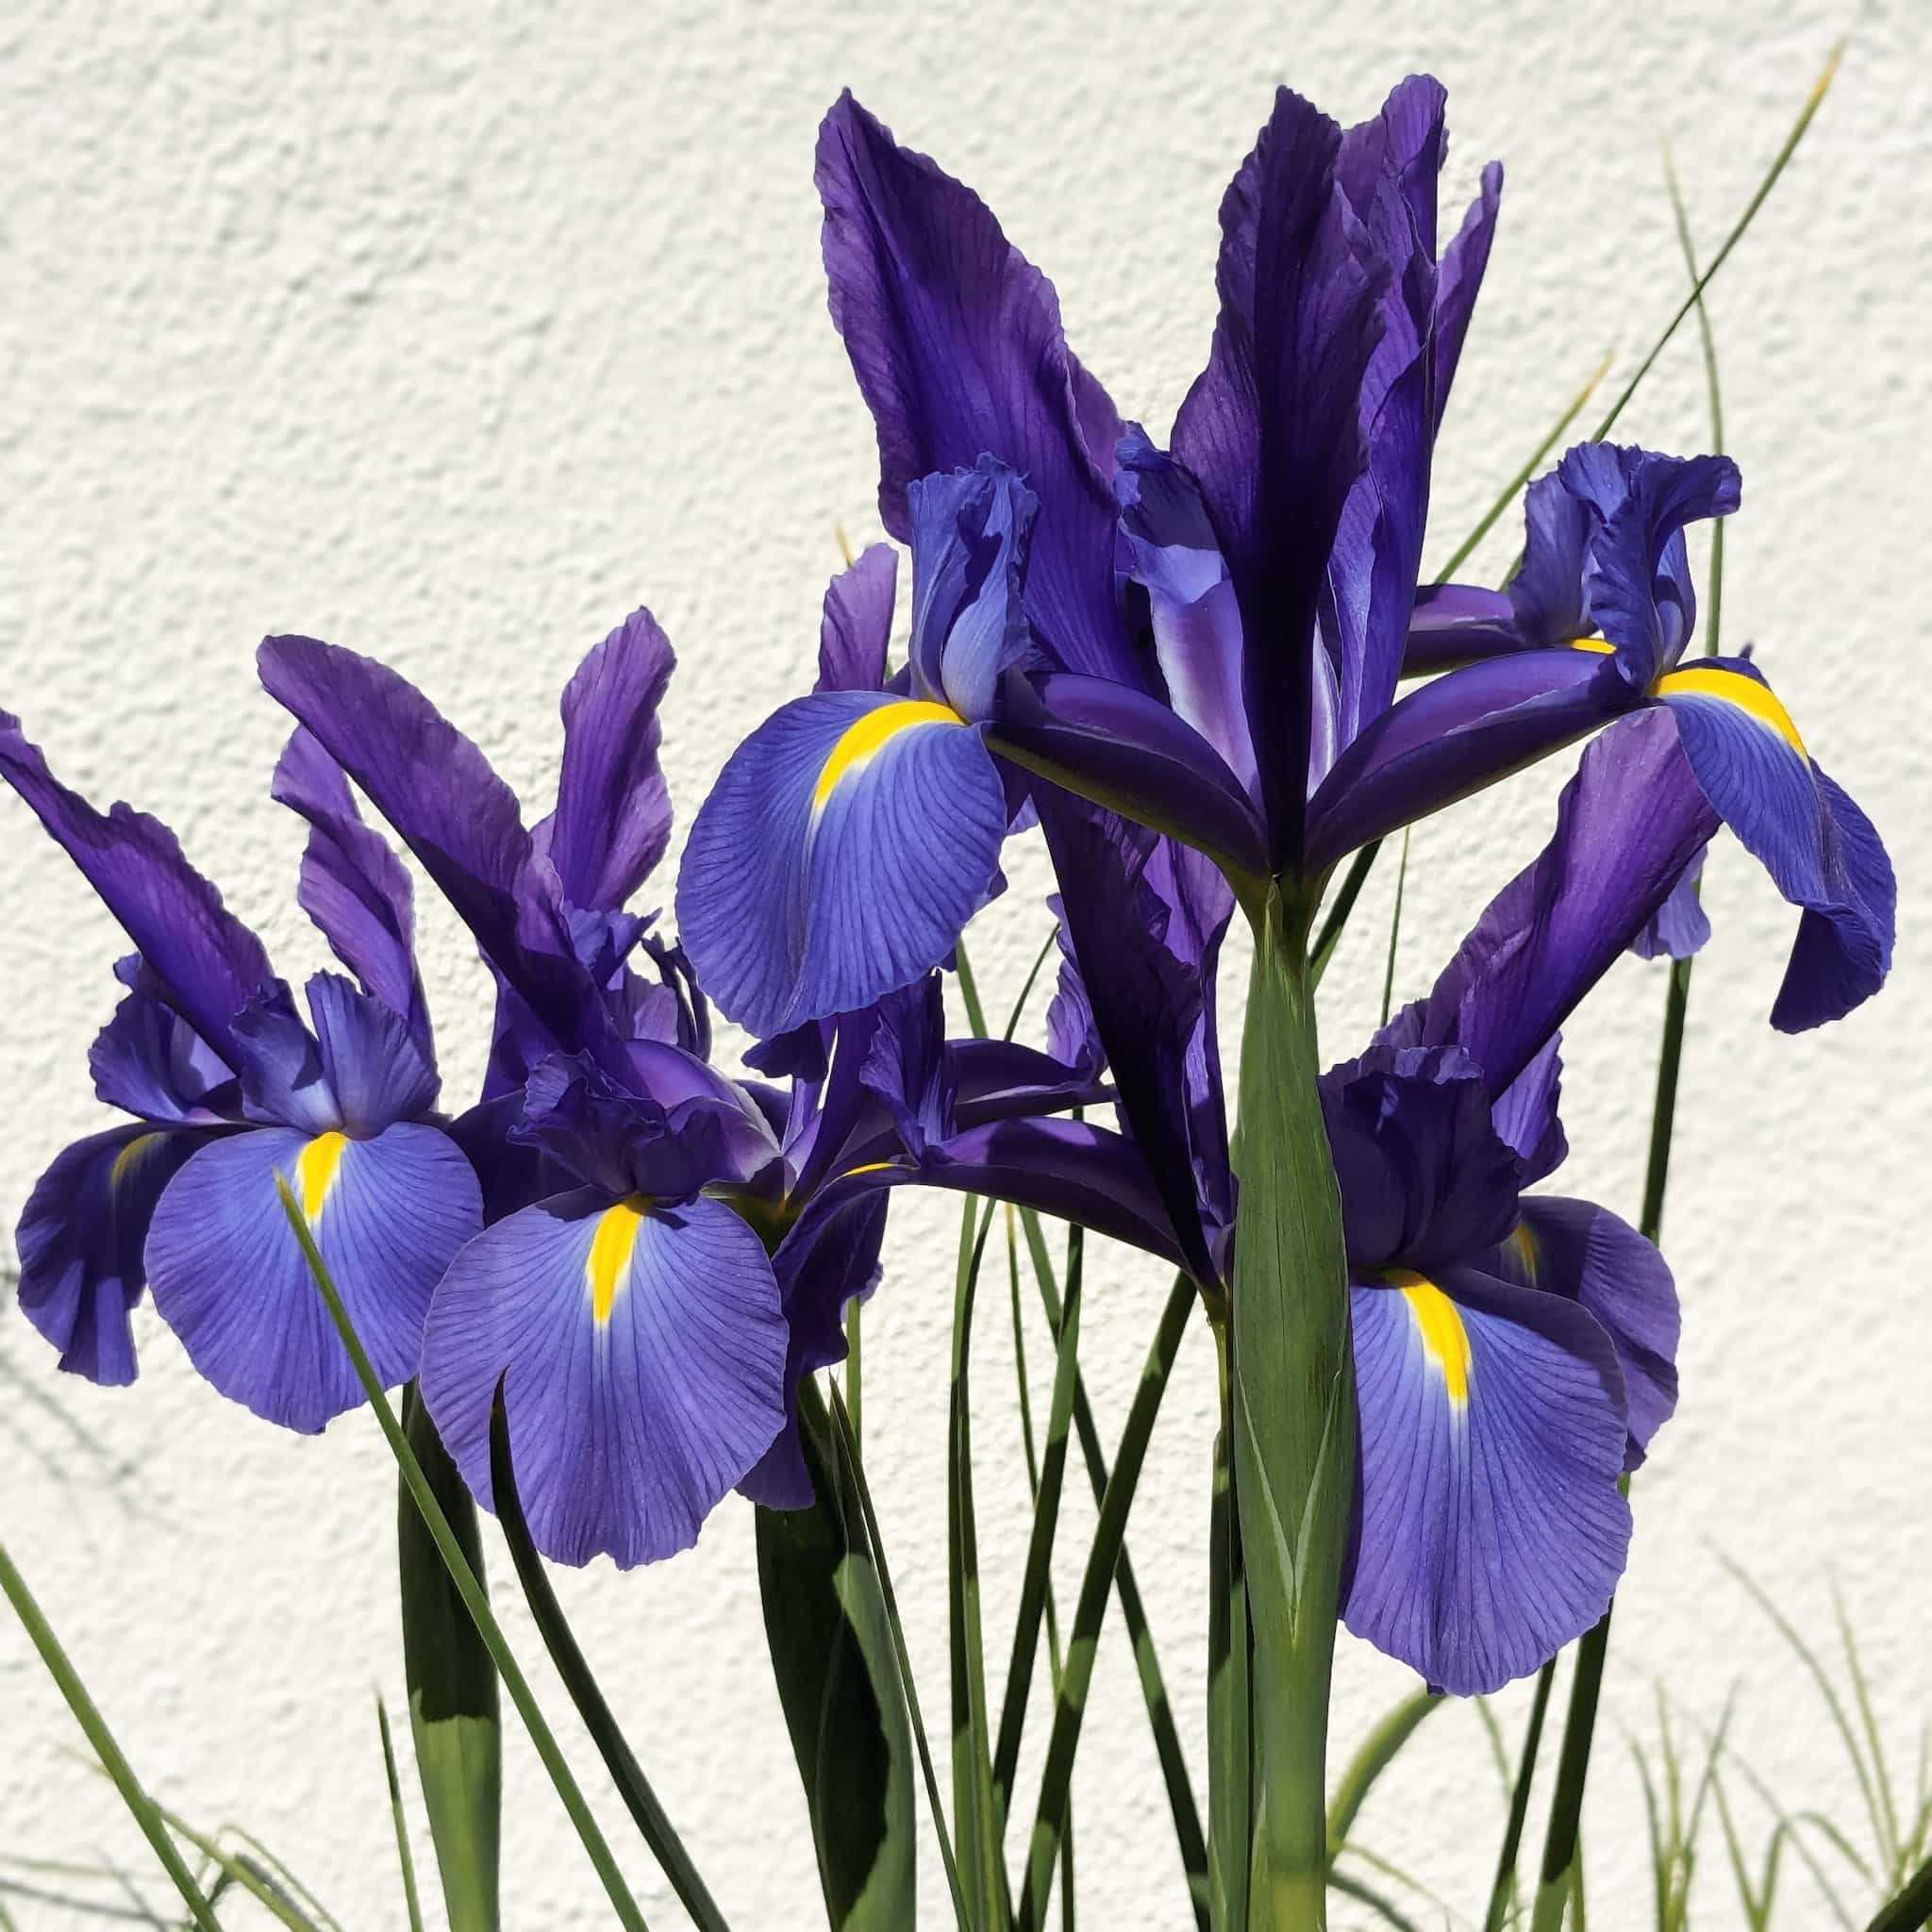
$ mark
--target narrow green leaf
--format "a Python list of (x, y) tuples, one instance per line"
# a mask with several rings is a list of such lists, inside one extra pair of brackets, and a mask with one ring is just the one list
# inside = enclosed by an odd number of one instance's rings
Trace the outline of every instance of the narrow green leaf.
[(1379, 1024), (1386, 1026), (1391, 1013), (1397, 955), (1402, 918), (1412, 826), (1405, 826), (1387, 952)]
[(416, 1884), (414, 1867), (387, 1710), (378, 1694), (376, 1705), (379, 1733), (408, 1924), (411, 1932), (423, 1932), (423, 1923)]
[(195, 1883), (163, 1823), (161, 1811), (142, 1787), (52, 1628), (6, 1550), (0, 1544), (0, 1586), (99, 1760), (202, 1932), (220, 1932), (209, 1903)]
[(1309, 971), (1310, 984), (1318, 988), (1383, 843), (1379, 838), (1357, 849), (1325, 916), (1311, 952)]
[[(405, 1476), (398, 1483), (397, 1524), (399, 1589), (406, 1677), (412, 1738), (451, 1932), (495, 1932), (499, 1924), (502, 1724), (496, 1670)], [(413, 1381), (403, 1391), (402, 1413), (405, 1437), (477, 1583), (487, 1592), (476, 1507), (442, 1445)]]
[(433, 1485), (392, 1410), (314, 1241), (307, 1220), (287, 1183), (278, 1174), (275, 1184), (283, 1210), (385, 1437), (478, 1634), (482, 1638), (622, 1924), (631, 1932), (648, 1932), (643, 1916), (629, 1892), (595, 1821), (489, 1606), (488, 1598), (438, 1497)]
[(201, 1852), (220, 1871), (226, 1881), (248, 1893), (291, 1932), (323, 1932), (319, 1922), (304, 1912), (283, 1886), (262, 1867), (247, 1857), (225, 1851), (215, 1838), (199, 1832), (163, 1806), (157, 1807), (168, 1829)]
[(1355, 1430), (1346, 1278), (1339, 1194), (1316, 1086), (1319, 1065), (1302, 914), (1272, 891), (1258, 926), (1241, 1056), (1240, 1122), (1234, 1164), (1242, 1183), (1231, 1307), (1235, 1491), (1252, 1635), (1254, 1836), (1247, 1915), (1255, 1932), (1319, 1932), (1325, 1922), (1327, 1843), (1324, 1768), (1330, 1680), (1342, 1566), (1351, 1520)]
[(1331, 1871), (1328, 1879), (1329, 1888), (1367, 1907), (1384, 1923), (1399, 1932), (1422, 1932), (1418, 1923), (1401, 1910), (1385, 1895), (1349, 1874)]
[(1879, 1911), (1871, 1923), (1868, 1932), (1916, 1932), (1932, 1920), (1932, 1861), (1923, 1866), (1900, 1892)]
[(957, 1866), (905, 1636), (874, 1507), (841, 1396), (835, 1384), (830, 1391), (830, 1411), (837, 1442), (861, 1511), (867, 1540), (876, 1570), (881, 1601), (886, 1614), (935, 1831), (958, 1927), (965, 1932), (970, 1923)]
[(1024, 1932), (1040, 1932), (1065, 1819), (1073, 1770), (1102, 1625), (1133, 1497), (1169, 1375), (1197, 1294), (1191, 1280), (1183, 1274), (1175, 1280), (1142, 1371), (1099, 1507), (1099, 1517), (1076, 1603), (1028, 1852), (1027, 1872), (1017, 1916)]
[(1232, 1459), (1233, 1399), (1229, 1340), (1224, 1318), (1213, 1321), (1219, 1383), (1219, 1422), (1214, 1447), (1210, 1506), (1208, 1719), (1210, 1831), (1210, 1901), (1212, 1932), (1245, 1932), (1252, 1837), (1251, 1640)]
[(1371, 1790), (1424, 1723), (1444, 1701), (1441, 1694), (1425, 1690), (1413, 1693), (1387, 1712), (1359, 1745), (1340, 1778), (1327, 1809), (1328, 1854), (1331, 1860), (1340, 1853)]
[(491, 1483), (495, 1510), (531, 1615), (553, 1664), (642, 1838), (700, 1932), (728, 1932), (724, 1920), (608, 1704), (558, 1601), (522, 1509), (501, 1387), (492, 1405), (490, 1437)]
[(913, 1757), (905, 1692), (852, 1464), (840, 1446), (815, 1380), (808, 1377), (798, 1391), (799, 1429), (816, 1499), (808, 1511), (757, 1511), (758, 1567), (769, 1648), (807, 1798), (830, 1925), (855, 1932), (894, 1932), (916, 1919), (916, 1824)]
[[(1723, 454), (1724, 450), (1724, 416), (1714, 334), (1709, 313), (1700, 287), (1700, 271), (1687, 211), (1668, 146), (1664, 156), (1665, 175), (1679, 245), (1691, 282), (1705, 371), (1711, 433), (1710, 453)], [(1719, 517), (1712, 520), (1708, 589), (1701, 623), (1706, 656), (1716, 657), (1720, 651), (1724, 557), (1726, 519)]]
[(1831, 1591), (1836, 1619), (1873, 1771), (1880, 1807), (1872, 1821), (1881, 1860), (1893, 1883), (1902, 1879), (1914, 1862), (1906, 1857), (1890, 1773), (1854, 1634), (1837, 1581), (1833, 1578)]
[(1557, 1932), (1572, 1891), (1571, 1870), (1576, 1860), (1580, 1815), (1594, 1731), (1594, 1724), (1615, 1601), (1600, 1620), (1579, 1641), (1550, 1819), (1547, 1827), (1541, 1879), (1532, 1918), (1532, 1932)]
[(1552, 1657), (1540, 1669), (1522, 1752), (1513, 1778), (1509, 1782), (1509, 1802), (1507, 1824), (1484, 1924), (1484, 1932), (1500, 1932), (1515, 1895), (1518, 1861), (1544, 1724), (1557, 1662)]

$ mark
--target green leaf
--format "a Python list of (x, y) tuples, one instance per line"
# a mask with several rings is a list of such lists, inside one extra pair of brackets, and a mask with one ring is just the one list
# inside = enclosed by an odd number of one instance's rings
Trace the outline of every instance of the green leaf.
[(0, 1544), (0, 1592), (5, 1594), (102, 1765), (202, 1932), (220, 1932), (210, 1904), (195, 1883), (163, 1823), (163, 1813), (144, 1790), (5, 1547)]
[(286, 1180), (277, 1174), (276, 1191), (287, 1219), (378, 1424), (468, 1613), (515, 1706), (625, 1932), (647, 1932), (646, 1924), (489, 1606), (488, 1597), (438, 1496), (436, 1490), (394, 1413), (315, 1242), (307, 1220)]
[(1572, 1891), (1571, 1872), (1577, 1859), (1581, 1807), (1591, 1756), (1597, 1710), (1614, 1602), (1600, 1620), (1579, 1641), (1551, 1813), (1547, 1827), (1541, 1879), (1532, 1917), (1532, 1932), (1557, 1932)]
[(814, 1379), (806, 1378), (799, 1390), (799, 1430), (816, 1498), (808, 1510), (756, 1512), (758, 1573), (771, 1657), (808, 1804), (829, 1924), (842, 1932), (894, 1932), (916, 1922), (914, 1759), (905, 1695), (879, 1578), (851, 1462), (842, 1452)]
[[(1553, 1657), (1540, 1669), (1522, 1753), (1513, 1777), (1509, 1782), (1509, 1803), (1507, 1824), (1484, 1924), (1484, 1932), (1501, 1932), (1515, 1894), (1518, 1861), (1538, 1757), (1557, 1666)], [(1480, 1706), (1487, 1720), (1489, 1714), (1486, 1704)]]
[(379, 1695), (376, 1701), (376, 1714), (408, 1924), (411, 1932), (423, 1932), (423, 1924), (409, 1841), (388, 1714)]
[(498, 1519), (535, 1624), (554, 1665), (632, 1819), (700, 1932), (728, 1932), (722, 1916), (613, 1715), (564, 1615), (526, 1525), (515, 1475), (507, 1415), (500, 1386), (492, 1405), (490, 1435), (491, 1484)]
[(1922, 1867), (1907, 1884), (1872, 1921), (1867, 1932), (1916, 1932), (1932, 1919), (1932, 1862)]
[(1329, 1857), (1332, 1861), (1346, 1841), (1362, 1807), (1374, 1786), (1424, 1722), (1444, 1701), (1441, 1693), (1424, 1690), (1413, 1693), (1391, 1709), (1366, 1737), (1343, 1771), (1328, 1806), (1326, 1824)]
[(1228, 1335), (1224, 1319), (1214, 1322), (1221, 1416), (1214, 1444), (1210, 1505), (1208, 1687), (1208, 1691), (1210, 1825), (1210, 1901), (1212, 1932), (1245, 1932), (1252, 1835), (1252, 1787), (1250, 1634), (1231, 1454), (1232, 1393)]
[[(497, 1932), (499, 1914), (502, 1725), (496, 1671), (406, 1479), (399, 1480), (397, 1526), (400, 1604), (411, 1732), (451, 1932)], [(403, 1427), (409, 1446), (477, 1583), (487, 1592), (475, 1504), (441, 1443), (413, 1381), (402, 1392)]]
[(1324, 1766), (1331, 1670), (1341, 1572), (1352, 1515), (1355, 1420), (1345, 1261), (1337, 1186), (1316, 1086), (1319, 1064), (1302, 913), (1272, 890), (1259, 924), (1241, 1055), (1240, 1124), (1234, 1161), (1241, 1183), (1232, 1306), (1233, 1448), (1236, 1501), (1251, 1632), (1255, 1824), (1247, 1918), (1256, 1932), (1317, 1932), (1325, 1923), (1327, 1844)]

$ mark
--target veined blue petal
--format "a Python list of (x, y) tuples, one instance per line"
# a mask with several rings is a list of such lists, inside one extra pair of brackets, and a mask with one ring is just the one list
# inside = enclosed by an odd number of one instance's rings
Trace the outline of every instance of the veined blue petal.
[(672, 807), (658, 754), (662, 733), (658, 711), (675, 662), (669, 641), (648, 610), (640, 608), (588, 654), (566, 687), (561, 703), (565, 738), (556, 810), (533, 829), (533, 844), (556, 868), (565, 898), (573, 907), (600, 910), (618, 909), (641, 886), (661, 858), (671, 837)]
[(311, 828), (301, 867), (298, 901), (341, 960), (368, 991), (405, 1017), (426, 1055), (433, 1053), (429, 1019), (413, 952), (413, 893), (409, 875), (384, 838), (361, 821), (341, 769), (305, 726), (298, 726), (280, 756), (271, 794), (307, 820)]
[(104, 815), (53, 776), (40, 750), (24, 737), (18, 718), (0, 710), (0, 774), (27, 802), (133, 940), (158, 990), (208, 1043), (231, 1063), (229, 1024), (235, 1015), (274, 979), (259, 940), (226, 909), (216, 888), (188, 863), (173, 832), (157, 820), (119, 803)]
[(402, 1015), (380, 999), (361, 991), (336, 974), (313, 974), (306, 990), (325, 1075), (340, 1108), (340, 1124), (358, 1138), (374, 1138), (395, 1122), (424, 1115), (433, 1107), (441, 1085), (436, 1070)]
[(438, 1288), (425, 1341), (420, 1387), (441, 1437), (475, 1496), (493, 1508), (489, 1449), (491, 1408), (501, 1382), (519, 1495), (536, 1547), (551, 1559), (578, 1566), (607, 1553), (623, 1568), (666, 1557), (694, 1542), (706, 1515), (769, 1449), (784, 1420), (783, 1385), (787, 1333), (776, 1284), (759, 1239), (728, 1207), (702, 1198), (670, 1209), (582, 1189), (509, 1215), (463, 1249)]
[(1877, 991), (1890, 968), (1896, 891), (1883, 847), (1863, 814), (1815, 766), (1787, 711), (1747, 659), (1714, 659), (1669, 673), (1657, 686), (1657, 694), (1674, 721), (1684, 754), (1706, 798), (1768, 872), (1783, 896), (1807, 914), (1772, 1018), (1782, 1030), (1798, 1031), (1840, 1017)]
[(278, 1172), (292, 1191), (381, 1382), (391, 1387), (416, 1374), (430, 1295), (455, 1253), (481, 1226), (480, 1189), (469, 1163), (446, 1135), (430, 1125), (402, 1123), (371, 1141), (267, 1127), (225, 1138), (199, 1149), (166, 1189), (150, 1226), (145, 1258), (157, 1309), (181, 1341), (197, 1371), (220, 1391), (282, 1426), (310, 1434), (364, 1399), (360, 1384), (288, 1222), (275, 1184)]
[(145, 1284), (142, 1251), (154, 1208), (167, 1184), (208, 1138), (203, 1130), (166, 1131), (135, 1124), (89, 1137), (64, 1149), (36, 1185), (17, 1225), (16, 1238), (20, 1257), (19, 1298), (22, 1311), (59, 1355), (59, 1368), (104, 1385), (126, 1385), (138, 1373), (129, 1316)]
[(1617, 1488), (1626, 1444), (1623, 1388), (1612, 1346), (1596, 1322), (1576, 1304), (1457, 1268), (1434, 1280), (1408, 1274), (1350, 1291), (1359, 1415), (1360, 1520), (1354, 1567), (1344, 1593), (1342, 1616), (1350, 1630), (1417, 1670), (1430, 1685), (1459, 1695), (1487, 1693), (1534, 1670), (1602, 1616), (1625, 1564), (1630, 1513)]
[(858, 1009), (941, 964), (991, 890), (1008, 820), (1002, 781), (977, 731), (944, 706), (883, 694), (824, 692), (784, 706), (736, 751), (695, 819), (683, 862), (676, 899), (679, 929), (702, 984), (724, 1014), (762, 1037), (788, 1031), (805, 1021)]
[(1694, 956), (1709, 940), (1712, 928), (1700, 902), (1699, 884), (1707, 847), (1695, 856), (1662, 904), (1631, 942), (1630, 950), (1641, 958), (1687, 959)]
[(1522, 1203), (1522, 1219), (1498, 1256), (1496, 1272), (1507, 1279), (1575, 1301), (1596, 1320), (1614, 1347), (1624, 1385), (1628, 1436), (1625, 1467), (1641, 1465), (1654, 1433), (1673, 1414), (1679, 1391), (1675, 1357), (1682, 1324), (1672, 1273), (1656, 1246), (1610, 1211), (1585, 1201), (1551, 1196), (1528, 1196)]
[(832, 579), (825, 593), (821, 625), (818, 691), (880, 691), (886, 683), (886, 662), (896, 591), (897, 553), (887, 543), (870, 545), (849, 568)]

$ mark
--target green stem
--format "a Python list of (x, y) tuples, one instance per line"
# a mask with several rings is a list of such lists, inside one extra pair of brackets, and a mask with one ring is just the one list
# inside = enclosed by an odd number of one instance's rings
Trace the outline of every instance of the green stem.
[(1511, 1789), (1507, 1824), (1484, 1924), (1484, 1932), (1502, 1932), (1505, 1916), (1515, 1889), (1518, 1863), (1534, 1774), (1556, 1670), (1556, 1658), (1551, 1658), (1540, 1671), (1523, 1749)]
[(376, 1703), (379, 1733), (397, 1848), (408, 1919), (410, 1932), (423, 1932), (423, 1924), (405, 1813), (387, 1710), (378, 1696)]
[(1614, 1603), (1579, 1642), (1532, 1925), (1534, 1932), (1557, 1932), (1573, 1891), (1580, 1827), (1580, 1816)]
[(4, 1546), (0, 1544), (0, 1586), (100, 1761), (202, 1932), (221, 1932), (211, 1907), (193, 1879), (163, 1823), (158, 1807), (143, 1788)]
[(1213, 1323), (1217, 1357), (1220, 1420), (1214, 1446), (1210, 1515), (1210, 1574), (1208, 1681), (1210, 1910), (1213, 1932), (1245, 1932), (1252, 1831), (1252, 1782), (1249, 1622), (1230, 1448), (1232, 1437), (1232, 1380), (1227, 1326), (1224, 1319)]
[(1236, 1167), (1241, 1183), (1232, 1306), (1232, 1405), (1235, 1493), (1253, 1641), (1254, 1836), (1247, 1910), (1254, 1932), (1321, 1932), (1325, 1925), (1327, 1858), (1325, 1757), (1333, 1646), (1354, 1487), (1354, 1395), (1339, 1194), (1316, 1085), (1319, 1068), (1304, 912), (1273, 891), (1260, 920), (1242, 1052)]

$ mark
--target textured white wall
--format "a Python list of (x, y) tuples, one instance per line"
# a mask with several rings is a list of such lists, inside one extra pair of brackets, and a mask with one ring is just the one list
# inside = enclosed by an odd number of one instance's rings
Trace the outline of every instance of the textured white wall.
[[(1854, 1793), (1824, 1716), (1718, 1559), (1732, 1553), (1821, 1633), (1835, 1572), (1865, 1634), (1894, 1752), (1908, 1758), (1931, 1702), (1926, 1306), (1914, 1214), (1925, 1194), (1928, 630), (1919, 576), (1926, 520), (1927, 14), (1914, 4), (1588, 8), (1527, 0), (1394, 8), (988, 4), (953, 18), (771, 6), (281, 8), (36, 5), (8, 13), (0, 77), (0, 689), (75, 784), (161, 812), (294, 976), (321, 961), (291, 892), (298, 832), (264, 793), (286, 719), (252, 684), (255, 640), (294, 627), (387, 656), (445, 704), (526, 793), (543, 796), (558, 741), (554, 697), (578, 655), (641, 599), (680, 647), (666, 750), (683, 824), (737, 738), (808, 677), (835, 525), (874, 532), (872, 434), (824, 314), (809, 162), (816, 116), (842, 83), (983, 192), (1061, 291), (1071, 338), (1127, 410), (1162, 428), (1207, 345), (1217, 195), (1282, 77), (1350, 119), (1417, 66), (1450, 85), (1458, 197), (1492, 153), (1509, 166), (1501, 234), (1441, 454), (1433, 553), (1445, 553), (1607, 347), (1627, 370), (1681, 292), (1657, 145), (1671, 137), (1707, 249), (1740, 208), (1838, 31), (1856, 39), (1815, 136), (1713, 298), (1746, 508), (1732, 525), (1725, 634), (1756, 641), (1807, 737), (1890, 837), (1906, 906), (1893, 987), (1846, 1025), (1790, 1041), (1763, 1024), (1791, 921), (1753, 864), (1723, 844), (1708, 875), (1718, 939), (1698, 970), (1667, 1244), (1686, 1302), (1683, 1407), (1643, 1478), (1588, 1834), (1605, 1924), (1641, 1923), (1640, 1807), (1622, 1728), (1650, 1735), (1650, 1676), (1705, 1723), (1741, 1679), (1740, 1740), (1787, 1804), (1845, 1810)], [(145, 1315), (141, 1384), (111, 1395), (66, 1380), (10, 1310), (0, 1321), (0, 1527), (149, 1782), (197, 1821), (250, 1825), (358, 1928), (401, 1924), (369, 1689), (399, 1701), (389, 1459), (366, 1416), (294, 1441), (213, 1397)], [(566, 1576), (562, 1594), (727, 1913), (741, 1928), (810, 1924), (817, 1903), (802, 1807), (761, 1650), (748, 1511), (731, 1505), (691, 1556), (649, 1573)], [(0, 954), (0, 1196), (9, 1219), (56, 1149), (97, 1123), (83, 1055), (111, 1003), (109, 923), (21, 807), (0, 800), (8, 868)], [(930, 1710), (945, 1704), (941, 1407), (955, 1209), (902, 1202), (867, 1347), (870, 1458)], [(1176, 1864), (1125, 1651), (1108, 1641), (1075, 1794), (1088, 1924), (1184, 1924)], [(16, 1627), (0, 1621), (0, 1852), (148, 1866)], [(1196, 1335), (1178, 1370), (1131, 1534), (1184, 1729), (1198, 1747), (1212, 1362)], [(1626, 962), (1571, 1029), (1567, 1186), (1635, 1214), (1662, 983)], [(1441, 1715), (1367, 1814), (1374, 1841), (1475, 1910), (1499, 1815), (1480, 1728), (1466, 1709)], [(1484, 899), (1541, 842), (1558, 773), (1544, 772), (1418, 833), (1398, 984), (1422, 987)], [(520, 1930), (606, 1923), (597, 1888), (526, 1745), (510, 1740), (507, 1919)], [(984, 1322), (982, 1526), (993, 1648), (1003, 1654), (1024, 1526), (999, 1296)], [(1105, 1428), (1116, 1429), (1161, 1291), (1150, 1269), (1098, 1257), (1083, 1341)], [(453, 1096), (474, 1087), (484, 1040), (483, 979), (453, 921), (425, 894), (425, 943)], [(1338, 965), (1326, 1037), (1338, 1058), (1363, 1037), (1379, 986), (1386, 868)], [(1686, 331), (1623, 425), (1665, 447), (1705, 442), (1695, 340)], [(999, 1007), (1043, 930), (1037, 852), (976, 943)], [(1404, 1686), (1400, 1672), (1345, 1641), (1337, 1729), (1347, 1741)], [(655, 1925), (682, 1923), (613, 1805), (602, 1805)], [(1080, 1495), (1060, 1539), (1069, 1592), (1091, 1515)], [(61, 1907), (0, 1892), (24, 1927), (69, 1924)], [(1499, 571), (1516, 540), (1506, 525), (1478, 560)]]

